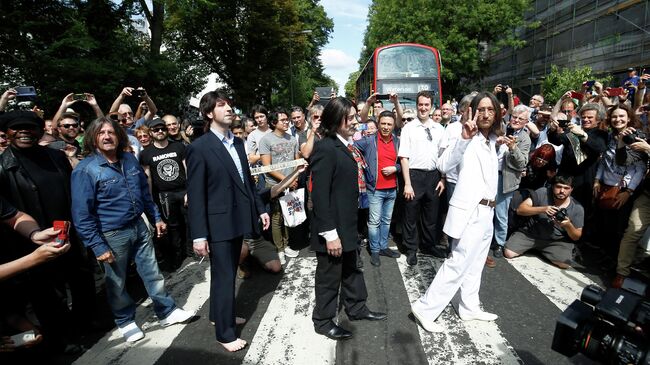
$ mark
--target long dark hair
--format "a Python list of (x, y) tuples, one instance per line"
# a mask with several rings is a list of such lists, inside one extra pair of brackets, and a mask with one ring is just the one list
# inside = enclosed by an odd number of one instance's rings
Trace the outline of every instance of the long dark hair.
[(479, 92), (472, 100), (470, 107), (472, 108), (472, 112), (476, 115), (478, 107), (480, 101), (486, 98), (490, 99), (492, 105), (495, 111), (494, 122), (490, 128), (490, 133), (494, 133), (495, 135), (499, 136), (503, 135), (503, 130), (501, 125), (502, 121), (502, 111), (498, 100), (495, 95), (489, 92)]
[(97, 153), (97, 144), (96, 140), (102, 128), (106, 123), (112, 126), (115, 132), (117, 139), (117, 154), (119, 158), (122, 154), (130, 145), (126, 132), (118, 122), (108, 117), (100, 117), (93, 121), (85, 130), (85, 134), (83, 144), (83, 155), (86, 156)]
[(210, 129), (210, 125), (212, 121), (208, 114), (213, 112), (218, 102), (224, 102), (231, 105), (231, 101), (226, 93), (220, 90), (216, 90), (204, 94), (200, 101), (199, 105), (199, 109), (204, 121), (204, 133), (207, 133)]
[(606, 116), (606, 126), (611, 128), (614, 134), (618, 133), (611, 125), (611, 118), (614, 111), (618, 109), (624, 110), (627, 114), (628, 118), (627, 127), (632, 127), (636, 129), (641, 129), (642, 126), (637, 117), (635, 112), (630, 107), (625, 104), (616, 104), (618, 105), (611, 106), (608, 110)]
[(321, 127), (326, 135), (331, 137), (335, 136), (342, 120), (347, 117), (350, 109), (354, 107), (353, 103), (347, 98), (339, 96), (329, 101), (325, 107), (321, 116)]

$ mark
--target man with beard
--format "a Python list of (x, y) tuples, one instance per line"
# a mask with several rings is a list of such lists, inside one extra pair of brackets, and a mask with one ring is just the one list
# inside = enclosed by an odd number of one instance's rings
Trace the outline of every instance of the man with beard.
[[(33, 112), (23, 111), (13, 111), (3, 115), (0, 121), (0, 130), (5, 131), (11, 144), (0, 157), (0, 189), (11, 205), (33, 217), (41, 228), (51, 227), (55, 220), (71, 221), (71, 193), (70, 182), (71, 166), (63, 153), (37, 144), (44, 133), (44, 121)], [(23, 286), (34, 307), (35, 313), (44, 326), (44, 332), (57, 333), (49, 338), (63, 341), (70, 340), (75, 329), (87, 329), (95, 309), (95, 296), (94, 280), (88, 262), (84, 256), (84, 251), (74, 231), (70, 231), (71, 250), (55, 262), (27, 275)], [(17, 242), (16, 253), (23, 255), (36, 247), (20, 237), (13, 237), (11, 232), (3, 236), (3, 242)], [(54, 288), (62, 289), (65, 294), (65, 283), (69, 285), (72, 296), (72, 319), (69, 315), (65, 299), (58, 298)]]
[(552, 182), (552, 187), (544, 187), (537, 190), (527, 199), (522, 202), (516, 211), (518, 215), (532, 217), (527, 225), (514, 232), (507, 242), (504, 251), (504, 257), (513, 258), (521, 255), (530, 250), (537, 250), (553, 264), (563, 269), (570, 267), (574, 242), (581, 238), (584, 219), (584, 211), (581, 205), (571, 197), (573, 179), (567, 176), (557, 175)]
[(148, 178), (152, 191), (158, 194), (158, 204), (163, 220), (167, 225), (168, 231), (168, 236), (164, 245), (161, 250), (165, 268), (172, 271), (179, 267), (186, 255), (192, 255), (193, 251), (186, 239), (186, 212), (185, 208), (186, 196), (186, 181), (185, 146), (180, 142), (170, 141), (166, 123), (162, 118), (152, 119), (148, 124), (153, 142), (150, 147), (146, 148), (141, 152), (139, 160)]

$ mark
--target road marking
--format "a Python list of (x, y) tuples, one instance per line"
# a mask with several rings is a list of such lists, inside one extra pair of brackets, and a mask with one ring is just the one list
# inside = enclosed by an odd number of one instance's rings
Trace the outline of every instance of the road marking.
[(550, 300), (554, 304), (563, 311), (575, 300), (579, 298), (584, 288), (589, 284), (598, 285), (584, 275), (572, 268), (563, 270), (547, 262), (536, 256), (530, 255), (526, 255), (511, 259), (505, 260), (512, 265), (516, 270)]
[[(112, 364), (129, 365), (154, 364), (184, 328), (186, 324), (178, 324), (163, 328), (158, 325), (158, 321), (153, 310), (152, 302), (148, 297), (138, 308), (136, 312), (136, 320), (145, 334), (145, 338), (132, 345), (126, 343), (117, 329), (108, 333), (73, 363), (79, 365)], [(188, 311), (197, 312), (209, 297), (210, 287), (210, 269), (208, 264), (203, 267), (194, 262), (190, 262), (164, 283), (170, 295), (176, 300), (177, 305)]]
[(297, 259), (291, 259), (285, 269), (284, 274), (262, 319), (249, 348), (242, 364), (248, 365), (281, 364), (285, 365), (294, 364), (335, 364), (336, 348), (336, 342), (315, 333), (311, 317), (315, 302), (314, 281), (314, 276), (316, 265), (316, 257), (306, 257)]
[[(515, 351), (505, 338), (495, 322), (470, 321), (463, 322), (449, 306), (436, 321), (447, 330), (441, 333), (430, 333), (418, 326), (421, 342), (429, 364), (499, 364), (523, 364), (522, 360), (518, 356)], [(398, 264), (410, 302), (413, 302), (426, 292), (442, 262), (436, 259), (425, 256), (418, 256), (418, 265), (414, 267), (408, 266), (404, 254), (397, 259)]]

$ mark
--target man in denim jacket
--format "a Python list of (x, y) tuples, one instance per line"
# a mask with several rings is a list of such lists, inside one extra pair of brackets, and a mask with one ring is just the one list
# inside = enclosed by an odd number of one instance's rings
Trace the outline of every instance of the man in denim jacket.
[(136, 305), (125, 289), (127, 271), (130, 261), (134, 260), (145, 287), (154, 304), (154, 310), (163, 327), (188, 320), (194, 315), (176, 307), (175, 302), (164, 289), (164, 280), (156, 261), (151, 234), (142, 217), (143, 212), (155, 223), (157, 236), (165, 234), (166, 227), (150, 195), (146, 177), (136, 158), (132, 154), (124, 152), (129, 142), (125, 131), (114, 121), (108, 118), (99, 118), (87, 129), (84, 141), (84, 150), (88, 155), (72, 173), (72, 204), (73, 222), (84, 244), (92, 249), (98, 261), (103, 263), (105, 274), (107, 297), (117, 325), (127, 342), (135, 342), (145, 336), (134, 321)]
[(395, 258), (400, 257), (399, 253), (388, 248), (388, 236), (393, 208), (395, 202), (397, 190), (397, 174), (402, 170), (397, 155), (399, 148), (399, 139), (393, 134), (395, 123), (395, 115), (389, 111), (382, 111), (378, 117), (379, 132), (355, 142), (355, 146), (361, 151), (368, 165), (366, 172), (366, 183), (369, 206), (368, 230), (371, 255), (371, 265), (380, 266), (379, 255)]

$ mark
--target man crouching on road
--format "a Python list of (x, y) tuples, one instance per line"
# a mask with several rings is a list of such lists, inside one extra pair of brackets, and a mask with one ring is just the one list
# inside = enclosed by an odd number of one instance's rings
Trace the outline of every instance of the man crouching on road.
[(127, 342), (134, 342), (143, 338), (144, 334), (135, 322), (136, 305), (125, 289), (128, 265), (131, 260), (135, 261), (137, 270), (154, 305), (154, 310), (162, 327), (187, 321), (195, 315), (178, 307), (165, 289), (163, 277), (157, 265), (151, 234), (142, 217), (144, 211), (151, 222), (155, 222), (156, 232), (159, 237), (165, 233), (166, 227), (150, 195), (146, 176), (133, 154), (123, 152), (129, 145), (126, 133), (118, 123), (108, 118), (98, 118), (86, 131), (83, 150), (89, 155), (80, 162), (72, 174), (72, 212), (74, 225), (85, 245), (93, 250), (98, 260), (103, 263), (105, 275), (107, 296), (116, 324)]

